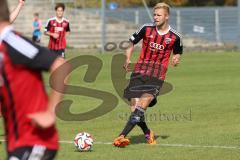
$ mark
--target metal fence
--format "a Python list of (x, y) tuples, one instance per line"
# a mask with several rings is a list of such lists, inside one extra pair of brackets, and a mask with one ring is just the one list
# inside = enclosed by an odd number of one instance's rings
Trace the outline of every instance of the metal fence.
[[(237, 45), (239, 37), (238, 34), (238, 11), (237, 7), (191, 7), (187, 8), (173, 8), (171, 11), (170, 23), (172, 27), (179, 31), (183, 36), (196, 38), (203, 39), (210, 42), (217, 43), (228, 43), (232, 44)], [(123, 8), (125, 9), (110, 10), (106, 10), (106, 16), (109, 18), (118, 20), (125, 21), (132, 24), (140, 25), (151, 22), (151, 20), (145, 8)], [(97, 9), (85, 9), (85, 11), (90, 12), (95, 12), (95, 14), (100, 14), (100, 11)]]

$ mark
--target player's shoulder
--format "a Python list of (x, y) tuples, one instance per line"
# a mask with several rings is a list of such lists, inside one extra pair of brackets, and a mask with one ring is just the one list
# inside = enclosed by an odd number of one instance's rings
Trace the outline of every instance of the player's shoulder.
[(170, 29), (170, 33), (171, 32), (177, 37), (181, 39), (182, 39), (182, 35), (175, 29), (171, 27)]
[(6, 44), (6, 48), (7, 48), (10, 54), (11, 51), (11, 54), (19, 54), (19, 53), (26, 56), (26, 57), (31, 58), (35, 57), (39, 50), (38, 49), (34, 44), (34, 43), (27, 38), (22, 35), (19, 33), (13, 30), (8, 30), (2, 39), (5, 44)]
[(23, 37), (19, 32), (15, 31), (13, 27), (11, 26), (7, 26), (6, 29), (5, 27), (1, 36), (1, 41), (4, 41), (6, 43), (14, 42), (17, 46), (18, 45), (15, 40), (22, 40)]
[(146, 23), (144, 24), (139, 28), (153, 27), (155, 27), (157, 26), (153, 23)]
[(153, 23), (146, 23), (141, 26), (149, 27), (153, 27), (157, 26)]
[(69, 23), (69, 20), (67, 18), (63, 17), (63, 21)]
[(50, 21), (55, 21), (56, 19), (56, 17), (51, 17), (53, 18), (49, 18), (47, 21), (47, 23), (52, 22)]
[(144, 24), (140, 27), (136, 33), (138, 33), (144, 30), (146, 30), (146, 28), (151, 27), (149, 28), (154, 27), (155, 27), (155, 24), (153, 23), (146, 23)]

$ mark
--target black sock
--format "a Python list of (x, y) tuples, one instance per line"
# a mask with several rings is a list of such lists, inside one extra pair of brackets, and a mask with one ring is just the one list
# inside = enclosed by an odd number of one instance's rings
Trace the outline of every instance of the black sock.
[(135, 127), (135, 125), (139, 123), (144, 115), (144, 109), (140, 108), (142, 107), (137, 107), (134, 112), (132, 112), (126, 125), (120, 135), (122, 135), (127, 136), (131, 130)]
[(145, 121), (145, 117), (144, 114), (141, 118), (139, 123), (136, 124), (142, 129), (142, 130), (145, 135), (150, 133), (150, 131)]
[(142, 130), (145, 135), (148, 134), (150, 134), (150, 131), (145, 121), (142, 121), (137, 124)]
[(122, 135), (125, 137), (126, 136), (127, 136), (130, 131), (134, 128), (136, 124), (132, 124), (130, 120), (129, 119), (126, 125), (123, 130), (119, 136)]

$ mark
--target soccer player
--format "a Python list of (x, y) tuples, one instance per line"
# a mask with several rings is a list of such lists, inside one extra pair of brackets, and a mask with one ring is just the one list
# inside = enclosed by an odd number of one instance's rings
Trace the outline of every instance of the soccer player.
[[(33, 42), (15, 32), (10, 24), (7, 0), (1, 0), (0, 3), (0, 83), (0, 100), (2, 107), (2, 111), (4, 122), (6, 136), (8, 160), (52, 160), (55, 156), (59, 146), (58, 141), (58, 136), (55, 124), (55, 108), (60, 101), (62, 96), (59, 92), (63, 90), (64, 86), (63, 82), (59, 84), (59, 79), (64, 79), (61, 74), (66, 75), (69, 69), (69, 65), (65, 64), (65, 60), (59, 56), (53, 54), (47, 49), (34, 44)], [(44, 85), (41, 72), (43, 71), (50, 71), (52, 74), (60, 65), (62, 69), (60, 74), (54, 74), (53, 79), (56, 83), (58, 92), (52, 89), (48, 98)]]
[(16, 8), (11, 12), (10, 17), (10, 23), (13, 23), (19, 14), (19, 13), (24, 5), (25, 1), (26, 0), (19, 0), (19, 2)]
[(40, 43), (41, 37), (41, 30), (42, 24), (40, 18), (39, 20), (39, 15), (38, 13), (34, 13), (33, 29), (32, 37), (32, 41), (36, 43)]
[[(23, 0), (19, 0), (19, 3), (15, 9), (11, 12), (10, 17), (10, 23), (13, 23), (17, 17), (20, 11), (24, 5), (25, 1)], [(0, 107), (0, 119), (2, 117), (1, 108), (1, 104)]]
[(69, 35), (70, 33), (70, 26), (69, 21), (65, 18), (63, 16), (65, 10), (65, 6), (63, 3), (59, 3), (55, 5), (56, 17), (49, 19), (46, 26), (45, 31), (45, 35), (48, 35), (50, 38), (48, 48), (57, 54), (63, 56), (61, 57), (65, 57), (66, 39), (66, 35)]
[(172, 66), (177, 66), (180, 61), (180, 57), (183, 51), (182, 40), (180, 34), (169, 25), (170, 8), (168, 4), (164, 3), (157, 3), (153, 9), (154, 19), (154, 24), (147, 24), (143, 25), (140, 29), (131, 36), (130, 40), (130, 44), (126, 52), (126, 60), (124, 66), (125, 70), (129, 71), (130, 58), (133, 52), (134, 46), (136, 44), (142, 39), (142, 48), (140, 56), (135, 66), (131, 75), (129, 84), (124, 92), (124, 97), (130, 101), (131, 114), (128, 121), (126, 125), (118, 137), (113, 141), (113, 145), (120, 147), (126, 146), (131, 142), (126, 137), (133, 128), (137, 125), (142, 129), (145, 135), (146, 142), (149, 144), (156, 144), (155, 137), (153, 131), (149, 129), (145, 121), (145, 117), (144, 115), (148, 107), (154, 106), (157, 102), (157, 97), (164, 82), (165, 77), (167, 70), (170, 56), (173, 51), (172, 62)]

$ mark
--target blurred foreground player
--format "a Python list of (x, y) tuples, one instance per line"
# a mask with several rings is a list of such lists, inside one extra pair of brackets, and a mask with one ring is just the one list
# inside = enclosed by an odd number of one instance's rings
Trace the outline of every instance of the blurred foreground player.
[[(17, 6), (10, 14), (10, 21), (9, 19), (10, 23), (13, 23), (19, 14), (19, 13), (24, 5), (25, 1), (23, 0), (19, 0), (19, 2)], [(1, 108), (1, 104), (0, 107), (0, 117), (2, 117)]]
[(133, 128), (137, 125), (141, 128), (145, 136), (146, 142), (149, 144), (156, 144), (155, 137), (153, 131), (149, 129), (145, 121), (145, 113), (148, 107), (154, 106), (157, 102), (157, 97), (164, 82), (168, 66), (170, 56), (173, 51), (172, 62), (172, 66), (177, 66), (180, 61), (180, 57), (183, 51), (183, 49), (181, 37), (177, 31), (170, 27), (168, 23), (170, 12), (170, 7), (165, 3), (157, 3), (153, 10), (154, 16), (154, 24), (146, 24), (142, 26), (139, 30), (132, 35), (130, 39), (130, 43), (129, 47), (126, 52), (126, 60), (124, 66), (125, 70), (129, 72), (129, 63), (131, 63), (130, 59), (133, 52), (134, 46), (136, 44), (142, 39), (142, 50), (139, 58), (131, 75), (130, 81), (127, 87), (124, 92), (124, 97), (130, 101), (131, 114), (128, 121), (126, 125), (118, 137), (113, 141), (113, 145), (118, 147), (122, 147), (126, 146), (131, 142), (126, 137)]
[[(57, 131), (55, 127), (55, 108), (60, 101), (62, 95), (58, 92), (52, 89), (49, 98), (47, 95), (41, 75), (42, 71), (50, 71), (51, 73), (60, 66), (62, 66), (61, 74), (66, 75), (69, 67), (66, 64), (64, 59), (52, 54), (49, 50), (36, 45), (24, 37), (17, 34), (13, 29), (9, 21), (9, 12), (7, 2), (7, 0), (1, 0), (0, 3), (0, 72), (1, 78), (0, 93), (5, 130), (6, 134), (7, 150), (8, 160), (53, 160), (59, 147)], [(63, 90), (65, 85), (57, 81), (63, 77), (61, 75), (57, 75), (52, 77), (56, 84), (59, 90)]]

